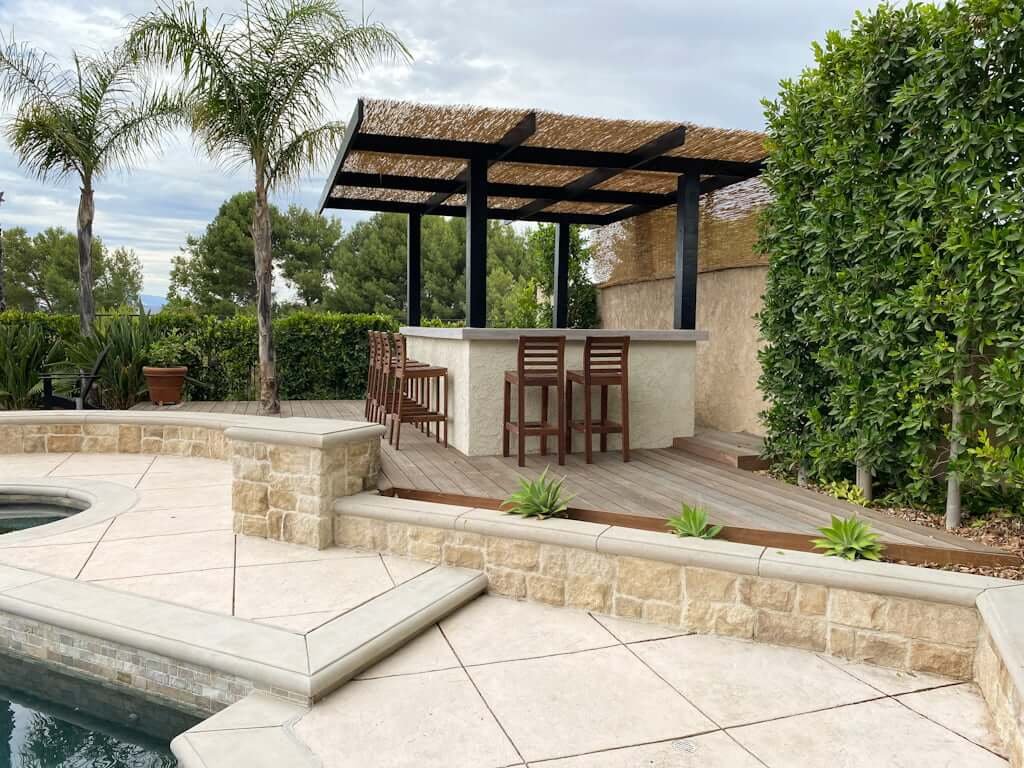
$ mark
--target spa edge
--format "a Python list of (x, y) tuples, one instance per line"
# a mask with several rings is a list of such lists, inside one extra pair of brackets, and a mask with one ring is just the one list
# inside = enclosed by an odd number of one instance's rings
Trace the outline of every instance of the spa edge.
[[(516, 368), (518, 338), (525, 335), (564, 335), (566, 339), (565, 369), (582, 368), (584, 340), (589, 336), (630, 336), (629, 364), (631, 448), (669, 448), (674, 438), (693, 436), (696, 342), (708, 340), (707, 332), (691, 330), (625, 330), (445, 328), (401, 327), (411, 358), (448, 368), (450, 390), (448, 394), (450, 444), (468, 456), (498, 455), (501, 451), (501, 423), (504, 371)], [(537, 419), (540, 407), (540, 393), (535, 389), (527, 392), (527, 419)], [(609, 396), (609, 414), (614, 420), (618, 415), (618, 395)], [(577, 414), (582, 414), (583, 393), (578, 386), (574, 402)], [(540, 451), (537, 437), (526, 441), (529, 454)], [(609, 437), (609, 450), (618, 450), (619, 436)], [(582, 435), (574, 436), (574, 450), (582, 450)]]

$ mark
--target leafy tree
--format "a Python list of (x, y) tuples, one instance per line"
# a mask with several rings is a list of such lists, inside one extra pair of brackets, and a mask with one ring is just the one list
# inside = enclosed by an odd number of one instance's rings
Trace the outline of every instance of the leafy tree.
[(793, 81), (783, 81), (778, 99), (765, 105), (771, 153), (764, 179), (775, 198), (762, 215), (761, 249), (771, 256), (761, 327), (768, 344), (762, 354), (762, 388), (767, 398), (768, 453), (779, 467), (790, 470), (803, 465), (824, 481), (850, 474), (854, 464), (866, 465), (903, 500), (938, 506), (945, 497), (948, 527), (959, 525), (962, 482), (972, 491), (966, 498), (977, 505), (1022, 503), (1024, 488), (1013, 484), (1024, 458), (1024, 260), (1024, 186), (1020, 149), (1024, 141), (1024, 4), (1019, 0), (967, 0), (938, 7), (913, 3), (856, 17), (847, 36), (833, 32), (815, 49), (816, 65)]
[(278, 247), (281, 271), (286, 280), (292, 284), (303, 303), (308, 307), (322, 304), (327, 290), (331, 263), (341, 241), (342, 228), (339, 220), (327, 218), (300, 206), (291, 205), (284, 218)]
[[(582, 236), (578, 226), (571, 226), (570, 231), (569, 287), (568, 298), (568, 325), (572, 328), (596, 328), (599, 324), (597, 301), (597, 290), (589, 275), (591, 256), (589, 248)], [(537, 276), (544, 294), (549, 297), (554, 296), (554, 254), (556, 235), (555, 224), (542, 224), (528, 236), (528, 246), (532, 269)], [(551, 309), (547, 307), (545, 325), (550, 326), (553, 321)]]
[[(174, 257), (172, 265), (169, 297), (189, 299), (205, 311), (222, 315), (233, 314), (239, 306), (252, 306), (257, 296), (253, 238), (251, 232), (252, 219), (255, 202), (255, 192), (246, 192), (234, 195), (222, 204), (214, 218), (200, 237), (189, 236), (182, 253)], [(270, 213), (276, 234), (272, 237), (272, 249), (276, 252), (280, 249), (282, 216), (276, 207), (270, 205)]]
[[(76, 312), (79, 302), (77, 274), (78, 254), (77, 237), (61, 228), (49, 228), (30, 238), (22, 227), (3, 231), (3, 244), (7, 257), (8, 307), (29, 311), (40, 309), (54, 313)], [(99, 307), (137, 306), (143, 283), (142, 265), (134, 251), (122, 248), (108, 252), (99, 238), (94, 238), (91, 250), (95, 280), (95, 298)]]
[(80, 324), (83, 333), (90, 334), (95, 312), (93, 289), (95, 274), (93, 259), (94, 182), (112, 170), (129, 167), (163, 130), (175, 124), (181, 111), (180, 101), (164, 88), (143, 84), (139, 69), (123, 49), (93, 57), (74, 55), (74, 68), (69, 71), (59, 68), (47, 54), (10, 39), (0, 39), (0, 100), (7, 104), (18, 103), (15, 113), (6, 120), (5, 133), (20, 163), (42, 180), (75, 178), (80, 186), (77, 226)]
[(193, 102), (189, 115), (192, 130), (210, 155), (222, 161), (247, 166), (253, 171), (255, 199), (252, 227), (255, 253), (262, 413), (277, 414), (280, 409), (271, 320), (272, 288), (272, 222), (268, 194), (279, 186), (296, 182), (304, 172), (327, 160), (342, 138), (344, 124), (324, 121), (328, 88), (337, 80), (347, 81), (375, 63), (408, 55), (396, 34), (379, 24), (352, 24), (331, 0), (245, 0), (242, 13), (224, 16), (215, 24), (209, 24), (207, 9), (199, 11), (191, 0), (184, 0), (176, 5), (163, 5), (137, 22), (131, 36), (131, 48), (145, 58), (177, 63), (190, 89)]

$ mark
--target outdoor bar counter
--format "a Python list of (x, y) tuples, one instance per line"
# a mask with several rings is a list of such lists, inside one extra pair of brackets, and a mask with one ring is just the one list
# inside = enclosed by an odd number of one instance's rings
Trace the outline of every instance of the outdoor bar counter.
[[(662, 448), (671, 446), (673, 438), (693, 436), (696, 342), (707, 340), (707, 332), (690, 330), (503, 329), (485, 328), (438, 328), (413, 326), (400, 328), (408, 341), (409, 355), (416, 360), (449, 368), (449, 443), (469, 457), (501, 454), (502, 417), (504, 372), (516, 368), (518, 337), (525, 335), (564, 335), (566, 339), (566, 369), (582, 369), (584, 340), (588, 336), (629, 336), (630, 438), (631, 448)], [(537, 419), (540, 406), (539, 388), (527, 388), (527, 420)], [(618, 419), (619, 401), (617, 386), (609, 390), (609, 412), (611, 419)], [(576, 385), (574, 407), (577, 418), (582, 417), (583, 389)], [(538, 453), (539, 438), (527, 438), (527, 452)], [(621, 442), (618, 435), (609, 436), (609, 450), (617, 450)], [(582, 450), (583, 435), (574, 435), (574, 450)], [(552, 391), (550, 421), (555, 419), (557, 404)], [(556, 461), (554, 439), (548, 444), (553, 465)], [(594, 395), (595, 414), (599, 399)], [(513, 394), (513, 415), (516, 407)]]

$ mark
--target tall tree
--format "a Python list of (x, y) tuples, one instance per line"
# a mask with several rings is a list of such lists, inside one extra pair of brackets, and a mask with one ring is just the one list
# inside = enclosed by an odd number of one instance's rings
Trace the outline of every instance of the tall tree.
[[(78, 260), (77, 237), (63, 228), (49, 228), (31, 237), (20, 227), (3, 231), (2, 243), (5, 252), (9, 307), (28, 311), (41, 310), (57, 313), (77, 312), (78, 296), (77, 264)], [(94, 238), (91, 246), (97, 307), (137, 306), (142, 288), (142, 265), (134, 250), (120, 248), (108, 252), (100, 238)]]
[(181, 101), (164, 87), (148, 85), (130, 56), (123, 49), (89, 58), (73, 54), (73, 70), (63, 70), (47, 54), (10, 39), (0, 38), (0, 100), (7, 104), (18, 103), (15, 113), (5, 121), (6, 136), (21, 164), (42, 180), (76, 178), (80, 186), (77, 222), (80, 325), (83, 333), (90, 335), (95, 314), (93, 257), (94, 183), (110, 170), (130, 167), (145, 149), (153, 145), (162, 131), (176, 123), (181, 113)]
[(307, 307), (322, 304), (328, 287), (330, 266), (342, 238), (342, 228), (339, 220), (321, 216), (311, 210), (292, 204), (283, 217), (283, 230), (279, 246), (280, 266), (283, 276), (295, 289), (301, 300)]
[(226, 15), (209, 24), (207, 9), (198, 10), (194, 2), (186, 0), (175, 5), (165, 4), (136, 23), (131, 36), (131, 48), (142, 57), (178, 64), (195, 100), (189, 114), (192, 130), (212, 157), (225, 162), (246, 165), (253, 171), (255, 198), (252, 226), (256, 271), (262, 413), (275, 414), (280, 410), (271, 321), (272, 295), (272, 230), (269, 195), (276, 187), (296, 182), (304, 173), (328, 159), (340, 141), (345, 127), (341, 122), (321, 122), (329, 110), (328, 89), (337, 80), (346, 82), (375, 63), (409, 56), (404, 46), (394, 33), (380, 24), (352, 23), (332, 0), (245, 0), (241, 13)]

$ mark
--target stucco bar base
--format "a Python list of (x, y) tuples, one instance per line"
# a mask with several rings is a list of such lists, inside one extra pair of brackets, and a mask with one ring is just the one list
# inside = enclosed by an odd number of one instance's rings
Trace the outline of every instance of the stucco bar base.
[[(552, 330), (403, 327), (401, 332), (408, 338), (410, 355), (418, 360), (449, 368), (449, 443), (468, 456), (497, 455), (501, 450), (504, 371), (516, 368), (517, 340), (522, 335), (566, 335), (566, 369), (582, 368), (584, 341), (587, 335), (630, 335), (630, 396), (631, 448), (662, 448), (670, 446), (674, 438), (692, 436), (694, 429), (694, 405), (696, 342), (708, 338), (702, 331), (612, 331), (564, 329)], [(540, 390), (532, 387), (527, 394), (527, 420), (536, 420), (540, 410)], [(611, 388), (609, 399), (610, 418), (617, 420), (620, 412), (617, 388)], [(581, 419), (583, 411), (583, 389), (575, 386), (574, 414)], [(527, 452), (539, 452), (539, 440), (527, 439)], [(609, 448), (619, 449), (619, 436), (610, 437)], [(574, 450), (582, 450), (582, 435), (575, 436)], [(598, 402), (595, 394), (594, 405), (596, 418)], [(552, 396), (551, 409), (558, 407)]]

